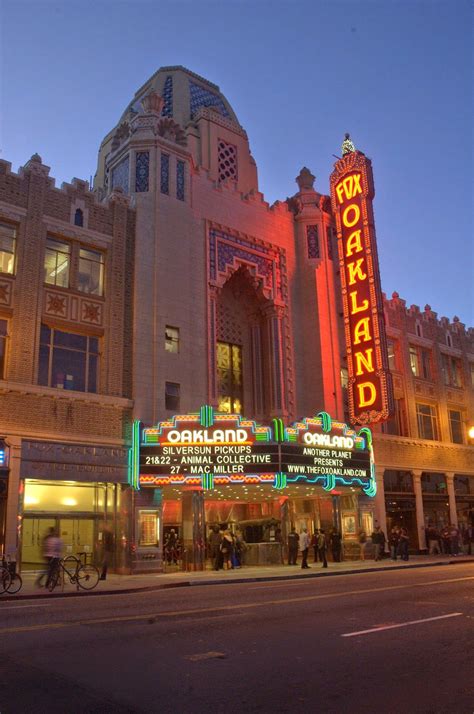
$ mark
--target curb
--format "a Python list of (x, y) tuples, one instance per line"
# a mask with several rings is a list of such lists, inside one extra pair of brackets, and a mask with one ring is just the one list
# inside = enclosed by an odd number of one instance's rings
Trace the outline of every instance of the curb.
[(0, 595), (0, 610), (1, 603), (6, 601), (55, 599), (76, 597), (95, 596), (106, 596), (146, 592), (151, 592), (168, 589), (187, 587), (195, 587), (215, 585), (228, 585), (258, 582), (277, 582), (282, 581), (305, 580), (326, 577), (332, 577), (370, 573), (444, 566), (459, 564), (474, 564), (474, 558), (464, 560), (437, 561), (428, 563), (415, 563), (407, 565), (379, 566), (363, 569), (353, 569), (338, 571), (332, 571), (328, 568), (327, 572), (317, 572), (309, 574), (302, 574), (275, 576), (265, 576), (245, 577), (233, 579), (219, 579), (194, 581), (188, 580), (141, 587), (126, 588), (114, 590), (100, 590), (58, 593), (18, 594)]

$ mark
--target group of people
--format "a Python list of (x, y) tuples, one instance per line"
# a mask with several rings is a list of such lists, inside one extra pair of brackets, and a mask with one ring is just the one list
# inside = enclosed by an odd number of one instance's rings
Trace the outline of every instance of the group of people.
[(425, 533), (429, 555), (440, 554), (456, 556), (460, 554), (464, 554), (464, 548), (466, 548), (467, 554), (471, 555), (473, 551), (474, 537), (474, 526), (471, 524), (461, 529), (454, 525), (450, 524), (440, 529), (436, 528), (433, 524), (429, 524), (426, 528)]
[(181, 560), (182, 552), (182, 544), (175, 529), (171, 528), (164, 537), (164, 559), (168, 565), (174, 564), (177, 565), (179, 560)]
[(237, 530), (233, 532), (227, 527), (227, 523), (220, 526), (216, 525), (211, 528), (210, 534), (208, 540), (208, 554), (211, 559), (214, 571), (215, 570), (240, 568), (242, 566), (244, 554), (247, 547), (241, 531)]
[(301, 552), (301, 569), (308, 569), (308, 554), (311, 546), (314, 551), (314, 563), (321, 562), (323, 568), (328, 568), (327, 555), (328, 546), (331, 548), (332, 555), (334, 562), (340, 562), (342, 554), (342, 535), (334, 528), (328, 536), (323, 528), (316, 529), (312, 537), (309, 536), (307, 528), (303, 528), (300, 534), (297, 533), (295, 528), (293, 527), (288, 535), (288, 565), (297, 565), (298, 553)]

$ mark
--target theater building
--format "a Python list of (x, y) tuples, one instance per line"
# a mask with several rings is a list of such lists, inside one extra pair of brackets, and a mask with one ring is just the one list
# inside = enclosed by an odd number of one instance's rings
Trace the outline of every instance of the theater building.
[[(0, 257), (0, 344), (2, 359), (0, 437), (9, 447), (9, 467), (1, 472), (8, 483), (5, 515), (6, 543), (28, 562), (27, 543), (38, 543), (38, 518), (76, 522), (91, 535), (77, 535), (81, 550), (100, 556), (100, 524), (111, 515), (117, 543), (116, 566), (136, 572), (163, 568), (163, 539), (173, 528), (186, 546), (189, 567), (203, 567), (208, 530), (215, 523), (241, 529), (250, 544), (249, 563), (281, 562), (283, 542), (290, 526), (341, 530), (346, 557), (356, 557), (358, 530), (372, 531), (373, 525), (408, 524), (413, 549), (423, 549), (425, 524), (472, 520), (474, 457), (467, 433), (473, 419), (474, 346), (472, 329), (407, 305), (396, 295), (388, 301), (381, 292), (372, 202), (374, 191), (371, 161), (346, 138), (331, 176), (319, 182), (306, 166), (299, 171), (292, 196), (269, 205), (260, 191), (257, 168), (246, 132), (229, 102), (216, 85), (182, 67), (163, 67), (139, 88), (100, 145), (93, 190), (80, 180), (57, 190), (37, 156), (16, 175), (0, 161), (0, 218), (3, 242)], [(74, 359), (61, 360), (61, 349), (74, 351)]]

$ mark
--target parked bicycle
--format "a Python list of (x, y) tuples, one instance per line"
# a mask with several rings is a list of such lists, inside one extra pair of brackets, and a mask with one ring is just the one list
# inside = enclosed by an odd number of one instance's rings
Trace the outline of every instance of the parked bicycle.
[[(10, 556), (7, 557), (3, 552), (1, 559), (1, 574), (0, 576), (2, 585), (0, 587), (0, 594), (7, 592), (11, 594), (15, 594), (21, 589), (23, 582), (21, 576), (16, 571), (16, 561), (12, 561)], [(9, 579), (4, 576), (6, 570), (9, 575)]]
[(11, 575), (8, 569), (2, 565), (0, 565), (0, 594), (7, 592), (9, 587), (11, 583)]
[(51, 593), (60, 583), (64, 588), (64, 584), (67, 580), (72, 584), (76, 584), (76, 589), (91, 590), (97, 586), (99, 579), (99, 571), (95, 566), (82, 563), (76, 556), (71, 555), (58, 560), (55, 568), (49, 579), (48, 588)]

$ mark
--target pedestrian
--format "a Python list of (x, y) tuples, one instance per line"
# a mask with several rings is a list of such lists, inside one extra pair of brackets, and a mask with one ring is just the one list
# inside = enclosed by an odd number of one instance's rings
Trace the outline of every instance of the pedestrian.
[(318, 540), (319, 530), (315, 529), (314, 533), (312, 536), (310, 544), (314, 551), (314, 563), (318, 562)]
[(102, 580), (106, 580), (107, 572), (109, 566), (112, 560), (113, 555), (114, 551), (114, 538), (112, 530), (109, 526), (105, 526), (102, 535), (103, 554), (102, 565), (102, 570), (100, 578)]
[(451, 546), (450, 537), (450, 530), (448, 526), (442, 528), (440, 535), (441, 539), (441, 544), (442, 550), (444, 555), (450, 555), (450, 544)]
[(439, 532), (434, 525), (428, 524), (426, 531), (426, 538), (428, 543), (428, 547), (429, 555), (440, 554), (440, 543), (439, 545), (440, 536)]
[(247, 545), (245, 541), (241, 530), (237, 529), (235, 534), (234, 541), (234, 545), (235, 551), (234, 553), (235, 567), (241, 568), (243, 561), (244, 555)]
[(299, 548), (302, 553), (302, 562), (301, 569), (307, 569), (310, 567), (307, 563), (308, 551), (309, 549), (310, 539), (306, 528), (303, 529), (299, 536)]
[(409, 537), (407, 529), (403, 526), (400, 530), (398, 547), (400, 555), (402, 560), (408, 561), (409, 557)]
[(49, 570), (49, 565), (51, 558), (48, 553), (49, 553), (48, 541), (50, 537), (54, 537), (55, 529), (52, 527), (50, 527), (43, 538), (42, 543), (42, 554), (45, 566), (45, 568), (39, 575), (34, 584), (38, 587), (43, 587), (43, 580), (47, 577)]
[(326, 554), (327, 550), (327, 541), (324, 529), (321, 528), (319, 531), (318, 540), (318, 554), (320, 559), (323, 564), (322, 567), (327, 568), (328, 566)]
[(228, 570), (233, 568), (232, 560), (233, 556), (234, 546), (234, 542), (233, 537), (231, 533), (228, 528), (225, 528), (222, 539), (220, 547), (220, 551), (222, 555), (223, 563), (223, 568)]
[(466, 554), (470, 556), (472, 554), (474, 539), (474, 528), (472, 524), (467, 526), (464, 532), (463, 537), (464, 544), (467, 548), (467, 552)]
[(385, 535), (380, 526), (376, 526), (371, 538), (374, 545), (374, 560), (377, 561), (381, 560), (384, 551), (385, 541)]
[(288, 535), (288, 565), (297, 565), (297, 561), (299, 542), (299, 537), (296, 531), (295, 527), (292, 527), (290, 532)]
[(457, 556), (459, 553), (459, 530), (454, 524), (450, 526), (449, 536), (450, 538), (450, 551), (453, 556)]
[(360, 551), (360, 559), (364, 561), (365, 560), (365, 556), (367, 541), (367, 536), (366, 532), (362, 529), (359, 531), (358, 538), (359, 545)]
[(338, 530), (334, 528), (331, 532), (330, 537), (331, 550), (334, 563), (335, 562), (341, 562), (342, 544), (342, 538), (341, 534)]
[(394, 526), (391, 529), (389, 537), (389, 543), (391, 558), (394, 562), (397, 560), (398, 549), (399, 539), (399, 532), (398, 528)]
[(220, 566), (220, 546), (222, 539), (218, 526), (214, 525), (211, 530), (208, 541), (208, 547), (213, 569), (218, 571)]
[(62, 541), (56, 529), (50, 528), (51, 533), (45, 542), (45, 556), (49, 561), (45, 587), (48, 588), (52, 578), (55, 573), (62, 555), (63, 547)]

